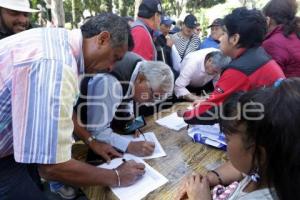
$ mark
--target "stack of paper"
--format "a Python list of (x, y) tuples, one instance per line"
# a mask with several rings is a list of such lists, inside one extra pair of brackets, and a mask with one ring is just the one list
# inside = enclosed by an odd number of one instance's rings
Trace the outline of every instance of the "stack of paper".
[(213, 125), (195, 125), (190, 127), (188, 131), (188, 135), (193, 138), (194, 141), (197, 142), (204, 144), (205, 144), (219, 148), (225, 150), (227, 145), (225, 139), (225, 137), (223, 133), (221, 133), (220, 129), (219, 124), (215, 124)]
[(142, 134), (137, 138), (135, 138), (131, 135), (123, 136), (133, 141), (145, 141), (146, 138), (146, 141), (153, 142), (155, 143), (155, 148), (153, 154), (151, 156), (143, 157), (139, 157), (142, 159), (150, 159), (162, 157), (166, 156), (166, 154), (164, 150), (153, 132), (146, 132), (148, 133), (144, 133), (145, 139)]
[(128, 154), (124, 154), (123, 158), (118, 158), (112, 160), (110, 164), (106, 164), (106, 163), (98, 166), (98, 167), (107, 169), (111, 169), (116, 168), (123, 163), (122, 159), (131, 160), (135, 160), (136, 162), (145, 164), (145, 170), (146, 172), (142, 178), (137, 182), (134, 185), (127, 187), (111, 188), (114, 194), (121, 200), (139, 200), (143, 198), (148, 194), (156, 189), (161, 186), (168, 182), (168, 179), (167, 179), (162, 175), (146, 163), (141, 159), (135, 156)]
[(172, 114), (157, 120), (156, 119), (156, 123), (157, 123), (162, 126), (166, 127), (170, 129), (178, 131), (183, 128), (186, 127), (187, 127), (187, 125), (184, 121), (183, 118), (177, 116), (177, 112), (173, 113)]

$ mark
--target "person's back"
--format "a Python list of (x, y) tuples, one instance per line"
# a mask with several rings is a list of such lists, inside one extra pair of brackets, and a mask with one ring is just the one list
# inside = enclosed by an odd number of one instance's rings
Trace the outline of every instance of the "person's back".
[(287, 77), (300, 77), (300, 40), (295, 33), (293, 33), (287, 37), (284, 36), (281, 27), (278, 27), (267, 37), (263, 44), (263, 46), (265, 49), (272, 57), (281, 67)]
[(143, 0), (140, 5), (139, 8), (138, 15), (138, 19), (134, 22), (132, 23), (131, 28), (131, 32), (133, 37), (134, 43), (134, 47), (132, 51), (137, 54), (144, 58), (146, 60), (151, 60), (156, 61), (157, 59), (157, 52), (153, 39), (153, 32), (157, 30), (159, 26), (160, 20), (160, 16), (162, 12), (162, 10), (161, 3), (157, 0)]
[[(80, 69), (74, 67), (77, 60), (82, 60), (80, 40), (77, 38), (81, 36), (80, 30), (68, 31), (65, 29), (50, 29), (38, 28), (25, 31), (1, 40), (0, 55), (1, 60), (0, 65), (0, 71), (1, 77), (5, 77), (5, 79), (1, 81), (1, 86), (6, 86), (0, 90), (5, 90), (6, 87), (13, 87), (13, 102), (6, 106), (17, 105), (19, 107), (13, 107), (12, 111), (17, 113), (18, 108), (26, 107), (25, 102), (20, 100), (27, 97), (18, 98), (16, 95), (20, 95), (23, 88), (26, 87), (32, 91), (31, 98), (35, 98), (38, 91), (48, 88), (54, 88), (56, 83), (51, 81), (45, 82), (36, 82), (34, 85), (34, 81), (35, 74), (44, 73), (55, 71), (63, 75), (69, 74), (69, 78), (76, 77)], [(71, 47), (73, 51), (78, 51), (78, 57), (70, 56)], [(14, 134), (20, 134), (24, 129), (18, 128), (14, 129)], [(28, 111), (19, 114), (20, 119), (26, 116)], [(52, 63), (51, 67), (46, 68), (44, 67), (46, 63)], [(8, 135), (10, 139), (13, 137), (12, 128)], [(24, 159), (15, 154), (16, 159), (20, 161)], [(7, 115), (7, 117), (12, 114), (4, 112), (0, 115)], [(10, 151), (6, 151), (9, 155), (13, 150), (11, 147)], [(4, 156), (2, 153), (0, 148), (0, 157)], [(25, 81), (20, 81), (17, 79), (22, 79)], [(49, 77), (55, 79), (58, 77)], [(59, 94), (57, 90), (56, 92), (57, 96)], [(22, 125), (25, 127), (28, 125), (24, 124)], [(2, 130), (7, 133), (8, 130)], [(47, 109), (46, 105), (43, 109)], [(20, 122), (19, 126), (24, 122)], [(14, 123), (16, 127), (18, 125)], [(19, 141), (13, 141), (17, 143)], [(17, 148), (22, 148), (21, 146)]]
[[(236, 84), (241, 84), (244, 90), (252, 90), (261, 87), (271, 85), (278, 79), (284, 77), (282, 71), (277, 63), (267, 55), (263, 48), (259, 47), (260, 48), (253, 48), (246, 51), (240, 58), (233, 61), (227, 66), (222, 74), (223, 78), (227, 76), (236, 76)], [(233, 83), (228, 83), (231, 84)]]
[(281, 67), (287, 77), (300, 77), (300, 22), (300, 18), (296, 16), (297, 10), (297, 4), (295, 0), (289, 0), (285, 1), (271, 1), (264, 7), (263, 11), (265, 15), (268, 19), (268, 26), (269, 32), (263, 44), (263, 46), (265, 49)]
[[(55, 51), (58, 47), (60, 49), (64, 48), (66, 52), (70, 50), (69, 42), (73, 41), (77, 35), (81, 35), (80, 30), (67, 31), (66, 29), (54, 28), (34, 28), (36, 29), (31, 29), (1, 40), (1, 45), (0, 50), (2, 55), (6, 51), (11, 51), (11, 57), (14, 61), (13, 66), (24, 65), (28, 62), (32, 62), (37, 61), (41, 59), (58, 59), (65, 62), (66, 64), (74, 61), (68, 56), (59, 54)], [(3, 61), (3, 59), (9, 59), (6, 57), (0, 60)], [(53, 37), (54, 34), (57, 37)], [(23, 39), (26, 38), (26, 40)], [(18, 43), (18, 45), (15, 44)]]

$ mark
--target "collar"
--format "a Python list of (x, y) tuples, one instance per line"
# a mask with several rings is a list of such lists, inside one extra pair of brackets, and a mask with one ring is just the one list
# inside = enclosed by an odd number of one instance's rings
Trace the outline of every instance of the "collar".
[(210, 40), (215, 42), (219, 44), (220, 42), (220, 41), (213, 39), (211, 35), (209, 37)]
[(73, 53), (73, 54), (75, 57), (77, 65), (77, 67), (79, 75), (84, 74), (84, 64), (83, 49), (82, 44), (83, 46), (83, 38), (82, 33), (80, 29), (75, 29), (70, 32), (69, 43), (70, 41), (71, 50)]
[(266, 35), (265, 40), (271, 37), (277, 33), (279, 33), (283, 31), (283, 25), (277, 25), (274, 29), (274, 30), (270, 32)]
[(242, 56), (247, 50), (246, 48), (242, 48), (238, 49), (236, 54), (233, 60), (235, 60)]
[(142, 18), (138, 18), (138, 20), (144, 24), (152, 37), (153, 37), (154, 31), (155, 30), (151, 28), (146, 21)]
[(143, 61), (141, 61), (137, 63), (135, 68), (132, 74), (130, 79), (130, 83), (128, 88), (127, 93), (124, 97), (124, 99), (128, 99), (131, 96), (133, 88), (131, 87), (135, 85), (134, 84), (137, 78), (139, 71), (139, 69)]

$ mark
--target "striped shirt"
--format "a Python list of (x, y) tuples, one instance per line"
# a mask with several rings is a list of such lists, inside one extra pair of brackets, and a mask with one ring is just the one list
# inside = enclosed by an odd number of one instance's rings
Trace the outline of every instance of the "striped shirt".
[(0, 41), (0, 158), (13, 154), (17, 162), (25, 163), (53, 164), (67, 161), (71, 159), (72, 132), (73, 132), (72, 113), (75, 103), (79, 94), (78, 83), (78, 76), (83, 73), (82, 35), (80, 30), (68, 31), (64, 29), (52, 28), (39, 28), (28, 30), (4, 39)]
[(182, 59), (187, 55), (192, 52), (196, 51), (199, 47), (201, 43), (200, 39), (197, 35), (193, 34), (191, 38), (189, 38), (183, 37), (181, 32), (175, 33), (177, 34), (172, 35), (172, 39), (174, 42), (174, 44), (179, 54)]

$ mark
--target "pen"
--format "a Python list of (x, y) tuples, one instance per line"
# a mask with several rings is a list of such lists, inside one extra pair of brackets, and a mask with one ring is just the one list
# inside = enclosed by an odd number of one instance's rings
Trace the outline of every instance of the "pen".
[(147, 141), (145, 136), (143, 132), (139, 129), (137, 129), (142, 135), (143, 136), (145, 141)]

